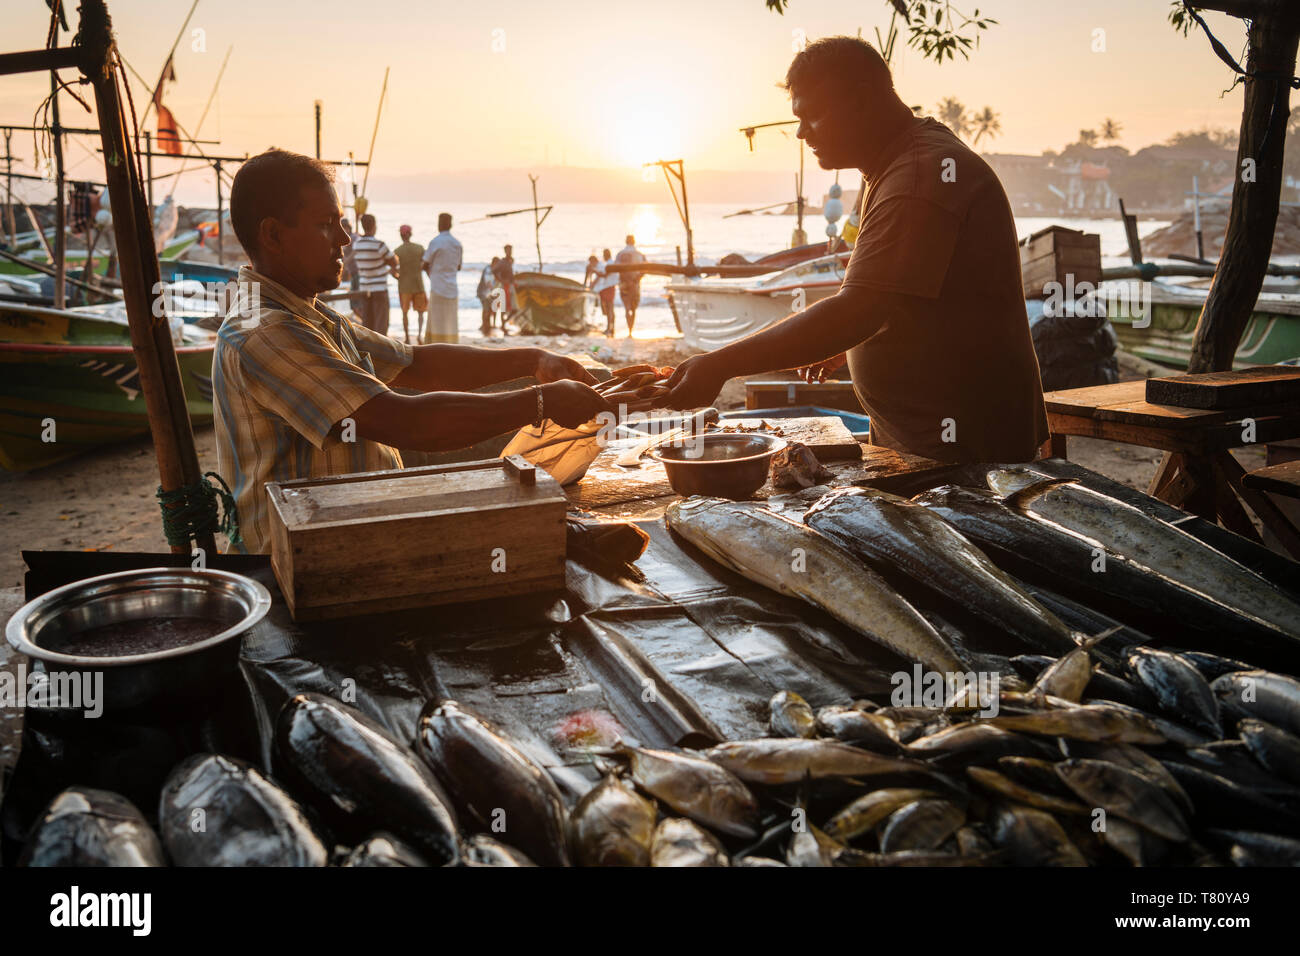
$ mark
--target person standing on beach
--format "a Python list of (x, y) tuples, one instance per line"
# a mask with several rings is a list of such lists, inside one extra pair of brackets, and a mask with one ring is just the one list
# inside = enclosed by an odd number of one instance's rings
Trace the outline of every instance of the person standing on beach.
[(444, 212), (438, 216), (438, 234), (429, 244), (423, 255), (423, 263), (430, 276), (430, 305), (428, 326), (420, 341), (425, 344), (439, 342), (454, 343), (458, 341), (458, 310), (459, 298), (457, 274), (463, 263), (463, 250), (461, 244), (451, 234), (452, 216)]
[(598, 262), (594, 270), (597, 277), (592, 289), (597, 294), (601, 311), (605, 317), (606, 323), (605, 333), (607, 337), (613, 337), (615, 333), (615, 293), (618, 281), (613, 273), (608, 272), (607, 268), (612, 259), (610, 248), (604, 248), (603, 253), (603, 261)]
[(731, 345), (685, 359), (670, 378), (669, 408), (688, 409), (711, 405), (727, 379), (779, 369), (800, 369), (810, 379), (847, 364), (856, 394), (869, 416), (871, 443), (945, 462), (1026, 462), (1038, 456), (1049, 435), (1039, 368), (1025, 315), (1017, 231), (1006, 192), (988, 163), (937, 120), (916, 116), (896, 92), (888, 64), (870, 44), (857, 37), (837, 36), (811, 42), (793, 58), (785, 79), (799, 138), (809, 144), (822, 169), (858, 169), (869, 184), (861, 200), (860, 228), (839, 291)]
[(483, 267), (476, 293), (481, 303), (482, 310), (480, 331), (484, 337), (489, 337), (493, 328), (492, 319), (494, 309), (493, 292), (496, 286), (496, 272), (499, 261), (499, 257), (493, 257), (490, 263)]
[(412, 306), (417, 313), (417, 342), (423, 332), (425, 313), (428, 308), (428, 301), (424, 288), (421, 267), (424, 248), (411, 241), (412, 229), (411, 225), (400, 225), (399, 233), (403, 241), (394, 251), (398, 264), (398, 289), (405, 341), (410, 344), (408, 313)]
[[(636, 311), (639, 305), (641, 272), (620, 272), (618, 281), (619, 293), (624, 306), (628, 330), (628, 337), (632, 337)], [(625, 265), (646, 262), (646, 258), (635, 246), (635, 237), (629, 233), (626, 237), (626, 245), (614, 260), (616, 264)], [(614, 328), (611, 320), (608, 334), (613, 335)]]
[(352, 243), (353, 255), (359, 280), (359, 293), (362, 298), (362, 307), (359, 313), (363, 326), (381, 334), (387, 334), (390, 308), (388, 286), (388, 275), (397, 276), (397, 260), (385, 243), (375, 236), (377, 221), (372, 214), (366, 213), (360, 218), (364, 235), (355, 238)]
[[(534, 348), (481, 348), (450, 344), (410, 345), (347, 320), (317, 296), (338, 286), (349, 236), (342, 227), (332, 167), (306, 156), (274, 148), (241, 164), (230, 193), (233, 229), (251, 262), (239, 271), (239, 294), (220, 328), (211, 364), (217, 471), (231, 480), (243, 542), (229, 550), (265, 554), (271, 550), (271, 506), (265, 483), (403, 468), (401, 448), (438, 453), (468, 447), (495, 435), (549, 419), (569, 429), (616, 410), (591, 388), (596, 379), (575, 360)], [(540, 384), (504, 392), (478, 393), (472, 390), (529, 376)]]
[(360, 292), (360, 278), (357, 274), (354, 254), (355, 250), (355, 242), (357, 235), (348, 219), (343, 219), (341, 223), (342, 228), (347, 232), (350, 241), (345, 249), (344, 262), (344, 278), (348, 279), (351, 293), (349, 297), (349, 309), (358, 315), (362, 315), (364, 308), (364, 299)]
[(497, 280), (505, 292), (505, 314), (502, 321), (503, 334), (506, 331), (505, 324), (507, 319), (515, 312), (514, 289), (514, 279), (512, 245), (506, 244), (504, 248), (504, 255), (499, 259), (495, 272)]

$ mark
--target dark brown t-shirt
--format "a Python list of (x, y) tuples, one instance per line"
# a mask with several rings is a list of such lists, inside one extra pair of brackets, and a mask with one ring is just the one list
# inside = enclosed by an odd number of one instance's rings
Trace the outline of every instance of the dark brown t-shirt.
[(1021, 282), (1018, 244), (1012, 213), (1003, 188), (990, 167), (943, 125), (929, 118), (919, 120), (884, 149), (880, 168), (870, 179), (860, 212), (861, 226), (842, 286), (874, 290), (886, 314), (878, 331), (847, 353), (854, 387), (870, 418), (873, 443), (945, 461), (1028, 461), (1049, 436), (1038, 365), (1032, 345)]

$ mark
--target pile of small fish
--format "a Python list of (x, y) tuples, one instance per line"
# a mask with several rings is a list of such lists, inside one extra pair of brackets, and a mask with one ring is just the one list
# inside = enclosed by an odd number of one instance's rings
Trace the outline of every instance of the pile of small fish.
[[(411, 741), (400, 741), (376, 720), (330, 697), (305, 692), (289, 699), (277, 717), (271, 771), (221, 754), (197, 754), (174, 768), (159, 797), (156, 830), (129, 801), (106, 791), (74, 786), (57, 795), (34, 826), (19, 862), (26, 865), (219, 866), (646, 866), (1300, 865), (1300, 681), (1282, 671), (1300, 643), (1300, 606), (1266, 580), (1184, 532), (1083, 486), (1012, 468), (989, 473), (990, 491), (946, 486), (908, 500), (865, 488), (832, 490), (797, 521), (755, 504), (694, 497), (669, 507), (667, 526), (706, 555), (768, 588), (816, 605), (875, 645), (949, 680), (939, 698), (846, 700), (816, 709), (786, 690), (770, 700), (769, 737), (659, 750), (622, 743), (577, 754), (597, 782), (574, 802), (547, 771), (486, 720), (450, 699), (428, 702)], [(1125, 625), (1086, 635), (1071, 628), (1019, 583), (1037, 568), (1118, 607), (1173, 622), (1158, 642)], [(907, 578), (910, 591), (951, 602), (1016, 645), (1011, 657), (992, 653), (934, 624), (890, 583)], [(1224, 641), (1272, 663), (1270, 670), (1223, 652)], [(974, 680), (994, 661), (996, 685)]]

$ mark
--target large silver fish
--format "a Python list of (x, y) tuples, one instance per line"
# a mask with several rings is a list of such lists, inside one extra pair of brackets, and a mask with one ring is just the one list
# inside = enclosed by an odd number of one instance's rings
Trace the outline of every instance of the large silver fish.
[(1197, 538), (1126, 503), (1070, 481), (1044, 480), (1042, 475), (1026, 469), (995, 469), (986, 475), (991, 489), (1007, 497), (1008, 504), (1032, 517), (1052, 523), (1092, 539), (1108, 550), (1234, 609), (1240, 615), (1268, 627), (1291, 640), (1292, 651), (1300, 648), (1300, 606), (1258, 574)]
[(671, 529), (717, 562), (767, 588), (808, 602), (897, 654), (935, 670), (949, 672), (972, 669), (903, 596), (851, 554), (804, 525), (765, 509), (719, 498), (694, 498), (669, 504), (664, 520)]
[(757, 835), (758, 804), (748, 787), (735, 775), (717, 763), (702, 757), (669, 751), (626, 747), (619, 750), (628, 758), (632, 779), (643, 789), (676, 811), (727, 835), (749, 839)]
[(751, 740), (724, 742), (703, 752), (706, 757), (745, 781), (769, 784), (796, 783), (806, 778), (845, 777), (874, 778), (884, 776), (935, 778), (934, 771), (917, 761), (879, 756), (838, 741), (796, 738), (760, 738)]
[(656, 810), (653, 804), (638, 794), (630, 783), (614, 775), (608, 775), (580, 800), (569, 818), (573, 845), (579, 866), (648, 866), (650, 862), (651, 844), (655, 828)]
[(904, 657), (940, 672), (965, 672), (972, 669), (912, 606), (878, 575), (852, 555), (808, 527), (762, 508), (716, 498), (695, 497), (670, 504), (665, 517), (666, 525), (719, 563), (770, 589), (808, 601), (860, 633)]
[(878, 570), (894, 570), (904, 574), (947, 599), (955, 601), (983, 619), (1031, 645), (1058, 655), (1077, 647), (1069, 628), (1012, 580), (981, 551), (939, 515), (921, 505), (875, 489), (851, 488), (830, 493), (821, 499), (806, 513), (805, 522)]

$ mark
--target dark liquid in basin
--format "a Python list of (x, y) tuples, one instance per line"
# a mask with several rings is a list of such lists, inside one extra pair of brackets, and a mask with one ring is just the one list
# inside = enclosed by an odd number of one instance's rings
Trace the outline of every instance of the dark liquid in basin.
[(61, 653), (86, 656), (110, 657), (136, 655), (172, 649), (196, 643), (216, 635), (230, 626), (218, 620), (192, 617), (155, 617), (113, 623), (92, 628), (49, 643), (49, 649)]

